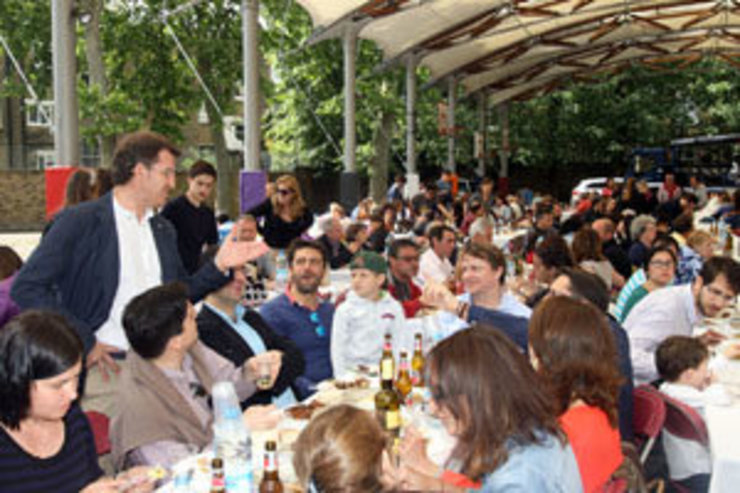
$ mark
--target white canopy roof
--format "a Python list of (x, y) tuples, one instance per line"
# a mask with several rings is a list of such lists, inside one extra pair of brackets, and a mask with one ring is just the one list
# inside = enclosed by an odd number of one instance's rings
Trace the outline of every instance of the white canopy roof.
[(734, 65), (740, 66), (740, 0), (347, 0), (297, 0), (310, 14), (316, 28), (313, 41), (339, 36), (348, 26), (357, 29), (361, 38), (374, 41), (383, 51), (387, 65), (394, 63), (409, 55), (416, 56), (432, 73), (432, 83), (450, 76), (457, 77), (467, 92), (488, 91), (495, 103), (513, 99), (523, 99), (553, 90), (572, 80), (587, 80), (601, 74), (620, 70), (628, 63), (642, 63), (654, 69), (683, 68), (707, 55), (715, 55)]

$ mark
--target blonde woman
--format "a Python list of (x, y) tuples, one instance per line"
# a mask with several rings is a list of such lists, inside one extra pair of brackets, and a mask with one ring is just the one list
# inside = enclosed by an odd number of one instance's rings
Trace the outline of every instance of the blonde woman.
[(306, 205), (297, 179), (291, 175), (282, 175), (276, 180), (275, 186), (267, 189), (271, 192), (263, 203), (246, 212), (258, 219), (262, 219), (262, 223), (259, 229), (265, 241), (273, 249), (286, 249), (293, 239), (300, 237), (313, 223), (313, 215)]
[(384, 432), (374, 417), (366, 411), (344, 404), (330, 408), (313, 419), (300, 435), (294, 447), (293, 465), (301, 486), (309, 492), (322, 493), (326, 492), (363, 493), (381, 492), (385, 489), (381, 481), (381, 463), (386, 444)]

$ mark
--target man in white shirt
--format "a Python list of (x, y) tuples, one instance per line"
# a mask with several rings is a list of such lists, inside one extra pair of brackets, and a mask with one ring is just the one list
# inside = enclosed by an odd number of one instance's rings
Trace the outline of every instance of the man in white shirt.
[[(653, 291), (644, 298), (632, 309), (624, 323), (630, 342), (635, 384), (650, 382), (658, 377), (654, 357), (655, 350), (663, 340), (672, 335), (691, 336), (694, 328), (703, 317), (711, 318), (717, 316), (721, 310), (735, 302), (736, 297), (740, 290), (740, 264), (728, 257), (713, 257), (704, 264), (701, 271), (692, 284), (669, 287)], [(709, 330), (700, 337), (706, 343), (717, 342), (717, 334)]]
[(454, 230), (448, 226), (440, 224), (431, 227), (427, 235), (430, 241), (430, 247), (427, 251), (423, 253), (420, 259), (420, 276), (425, 282), (446, 283), (451, 280), (454, 273), (454, 267), (449, 260), (456, 245), (456, 238)]
[(241, 265), (266, 251), (264, 244), (233, 241), (233, 232), (213, 260), (190, 276), (184, 268), (178, 252), (175, 230), (169, 221), (154, 212), (162, 207), (175, 184), (175, 167), (180, 151), (163, 136), (150, 132), (137, 132), (122, 138), (115, 152), (112, 165), (114, 189), (103, 197), (65, 210), (57, 216), (52, 226), (16, 278), (11, 295), (22, 309), (39, 308), (49, 309), (63, 314), (77, 329), (85, 345), (87, 374), (82, 405), (88, 410), (93, 409), (111, 416), (116, 412), (115, 392), (117, 377), (129, 346), (121, 324), (121, 316), (125, 307), (133, 297), (163, 282), (182, 280), (187, 284), (190, 301), (196, 302), (228, 281), (230, 268)]

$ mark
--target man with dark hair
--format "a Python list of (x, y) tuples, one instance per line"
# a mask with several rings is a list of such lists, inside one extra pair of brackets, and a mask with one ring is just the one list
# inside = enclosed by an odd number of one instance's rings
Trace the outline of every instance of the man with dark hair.
[(548, 202), (541, 202), (536, 205), (534, 216), (534, 224), (526, 234), (524, 250), (525, 254), (529, 255), (533, 252), (540, 240), (557, 233), (554, 227), (555, 216), (552, 204)]
[(87, 375), (83, 407), (114, 415), (116, 409), (115, 394), (116, 374), (125, 360), (125, 351), (129, 346), (121, 324), (121, 315), (126, 305), (133, 297), (164, 282), (182, 280), (188, 285), (188, 297), (194, 302), (229, 281), (229, 268), (239, 266), (263, 253), (265, 244), (227, 241), (212, 260), (190, 277), (184, 268), (177, 250), (176, 232), (169, 221), (153, 212), (165, 202), (175, 182), (175, 165), (179, 151), (163, 136), (150, 132), (137, 132), (123, 138), (116, 149), (113, 160), (114, 190), (99, 199), (86, 202), (61, 212), (15, 280), (11, 295), (22, 309), (47, 308), (61, 313), (75, 326), (85, 344)]
[(206, 203), (211, 194), (217, 178), (216, 170), (213, 165), (200, 159), (190, 167), (188, 174), (188, 189), (184, 194), (168, 202), (162, 210), (162, 215), (172, 223), (177, 233), (178, 250), (186, 270), (191, 274), (196, 271), (199, 265), (199, 257), (207, 245), (214, 245), (218, 243), (218, 232), (213, 210)]
[[(243, 400), (256, 392), (256, 381), (261, 375), (261, 367), (269, 367), (270, 387), (274, 385), (281, 368), (282, 357), (272, 352), (264, 353), (246, 360), (239, 368), (206, 346), (199, 342), (195, 311), (187, 296), (187, 287), (181, 283), (170, 283), (150, 290), (133, 298), (123, 313), (123, 325), (131, 347), (128, 357), (128, 365), (123, 372), (119, 389), (120, 413), (112, 421), (111, 436), (113, 458), (117, 469), (138, 465), (161, 465), (168, 468), (187, 456), (198, 453), (212, 442), (211, 424), (213, 420), (210, 398), (214, 383), (222, 381), (233, 382), (238, 397)], [(251, 407), (243, 417), (252, 427), (261, 424), (275, 424), (278, 418), (270, 418), (273, 407)]]
[(421, 289), (412, 281), (418, 275), (420, 254), (418, 245), (412, 240), (404, 238), (393, 241), (388, 252), (389, 269), (387, 283), (389, 293), (400, 302), (404, 310), (405, 315), (410, 318), (414, 316), (422, 306), (420, 300), (422, 293)]
[(327, 253), (319, 243), (298, 238), (291, 243), (287, 253), (290, 280), (288, 288), (284, 293), (262, 306), (259, 311), (265, 322), (279, 335), (290, 339), (302, 352), (306, 362), (306, 371), (294, 381), (299, 400), (305, 398), (315, 390), (315, 385), (324, 380), (332, 377), (332, 370), (330, 354), (331, 329), (333, 321), (334, 305), (319, 298), (318, 290), (328, 263)]
[(449, 226), (443, 224), (439, 224), (431, 227), (427, 235), (430, 242), (430, 248), (421, 256), (420, 263), (420, 275), (425, 282), (446, 283), (451, 279), (454, 273), (454, 268), (450, 261), (450, 258), (456, 245), (455, 231)]
[(614, 269), (620, 275), (626, 280), (632, 275), (632, 266), (629, 257), (627, 253), (614, 238), (616, 228), (613, 219), (606, 217), (595, 220), (592, 224), (592, 229), (598, 233), (602, 244), (602, 251), (604, 255), (609, 261)]
[(403, 200), (404, 192), (404, 188), (406, 183), (406, 179), (405, 175), (399, 173), (395, 177), (394, 183), (388, 190), (386, 193), (386, 199), (390, 204), (395, 200)]
[(633, 412), (633, 372), (630, 351), (629, 339), (625, 330), (612, 316), (608, 315), (608, 309), (610, 298), (609, 293), (603, 280), (596, 275), (579, 268), (566, 267), (562, 269), (557, 277), (551, 284), (549, 294), (572, 297), (587, 301), (595, 306), (607, 317), (611, 331), (614, 337), (618, 355), (618, 363), (620, 372), (624, 380), (621, 385), (618, 398), (619, 416), (619, 427), (622, 440), (631, 440), (633, 436), (632, 420)]
[(248, 280), (245, 274), (245, 269), (233, 269), (233, 279), (223, 287), (207, 296), (197, 317), (199, 338), (206, 345), (237, 366), (241, 366), (247, 360), (255, 355), (273, 353), (281, 359), (281, 368), (274, 386), (270, 389), (261, 390), (242, 403), (243, 408), (255, 404), (268, 404), (273, 403), (283, 408), (296, 402), (292, 386), (296, 377), (302, 375), (305, 369), (305, 363), (302, 352), (288, 339), (276, 334), (259, 313), (241, 304), (242, 293)]
[[(631, 344), (635, 381), (639, 383), (652, 381), (658, 376), (655, 366), (654, 353), (660, 342), (672, 335), (691, 336), (694, 328), (705, 317), (710, 318), (715, 317), (726, 307), (733, 303), (740, 290), (740, 264), (728, 257), (711, 257), (703, 266), (699, 274), (691, 284), (668, 287), (653, 291), (644, 298), (634, 307), (625, 320), (624, 325), (629, 335)], [(699, 338), (707, 344), (718, 342), (718, 335), (712, 331), (708, 331)]]
[(535, 248), (532, 258), (534, 280), (539, 284), (545, 286), (529, 296), (526, 301), (527, 306), (533, 309), (547, 293), (548, 287), (555, 279), (563, 268), (572, 267), (574, 263), (570, 248), (564, 238), (558, 234), (552, 234), (543, 239)]

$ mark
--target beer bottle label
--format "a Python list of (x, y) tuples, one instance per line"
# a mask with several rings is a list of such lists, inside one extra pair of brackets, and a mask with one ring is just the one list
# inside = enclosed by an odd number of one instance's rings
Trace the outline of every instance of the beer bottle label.
[(389, 359), (384, 359), (381, 363), (381, 380), (393, 380), (394, 376), (394, 365), (393, 360)]
[(400, 414), (398, 410), (392, 411), (386, 411), (385, 417), (386, 425), (386, 430), (394, 430), (400, 428)]
[(273, 472), (278, 469), (277, 460), (277, 455), (274, 453), (265, 453), (264, 457), (264, 461), (263, 468), (264, 466), (264, 471), (269, 472)]

